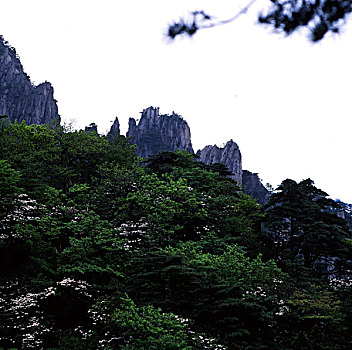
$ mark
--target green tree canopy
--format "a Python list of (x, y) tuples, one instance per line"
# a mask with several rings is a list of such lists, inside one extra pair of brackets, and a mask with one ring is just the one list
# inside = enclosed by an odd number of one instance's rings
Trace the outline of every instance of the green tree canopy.
[(346, 264), (350, 250), (346, 240), (351, 239), (351, 234), (344, 220), (332, 213), (330, 209), (339, 206), (336, 202), (328, 198), (325, 192), (315, 187), (311, 179), (304, 180), (299, 183), (287, 178), (278, 188), (276, 192), (272, 194), (266, 208), (266, 228), (273, 239), (276, 249), (276, 259), (284, 264), (288, 262), (295, 262), (322, 274), (343, 273), (347, 268)]

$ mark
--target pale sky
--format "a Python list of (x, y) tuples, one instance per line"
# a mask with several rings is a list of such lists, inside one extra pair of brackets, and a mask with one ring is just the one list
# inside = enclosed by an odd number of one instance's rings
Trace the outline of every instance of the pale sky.
[(259, 0), (247, 13), (231, 24), (201, 31), (192, 38), (184, 38), (169, 44), (164, 35), (168, 24), (191, 11), (199, 9), (221, 18), (233, 17), (247, 2), (242, 0), (93, 0), (0, 0), (1, 6), (0, 34), (16, 49), (25, 71), (36, 85), (46, 80), (52, 83), (62, 121), (76, 120), (76, 127), (81, 128), (95, 121), (100, 133), (106, 133), (115, 117), (119, 118), (122, 133), (126, 133), (129, 117), (139, 118), (142, 110), (150, 106), (160, 107), (161, 114), (179, 113), (187, 121), (191, 129), (193, 147), (195, 151), (209, 144), (222, 145), (232, 138), (239, 145), (242, 155), (243, 169), (258, 172), (264, 183), (269, 182), (275, 187), (288, 177), (298, 181), (309, 177), (333, 198), (352, 203), (352, 172), (350, 142), (351, 127), (352, 37), (351, 22), (345, 25), (340, 36), (329, 36), (320, 43), (312, 45), (307, 38), (307, 32), (303, 31), (287, 38), (255, 23), (258, 10), (267, 6), (270, 0)]

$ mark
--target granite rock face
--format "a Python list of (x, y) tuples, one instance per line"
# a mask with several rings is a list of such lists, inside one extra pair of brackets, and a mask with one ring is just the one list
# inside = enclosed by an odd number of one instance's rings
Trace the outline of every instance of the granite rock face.
[(198, 151), (197, 154), (202, 162), (206, 164), (221, 163), (227, 166), (228, 169), (233, 173), (232, 177), (236, 180), (239, 185), (242, 183), (242, 162), (241, 153), (239, 147), (233, 140), (229, 140), (223, 148), (213, 145), (214, 146), (209, 145)]
[[(129, 127), (126, 137), (129, 137), (131, 142), (137, 145), (137, 154), (143, 158), (160, 153), (162, 151), (166, 151), (185, 150), (193, 154), (190, 129), (186, 121), (180, 116), (173, 112), (172, 115), (159, 115), (159, 108), (150, 107), (143, 110), (141, 118), (138, 124), (136, 120), (132, 118), (129, 119)], [(257, 174), (242, 169), (242, 159), (240, 150), (237, 144), (233, 140), (229, 140), (224, 147), (212, 146), (209, 145), (198, 151), (199, 160), (206, 164), (223, 163), (232, 173), (232, 178), (236, 180), (239, 185), (244, 187), (246, 193), (250, 194), (262, 205), (266, 204), (270, 195), (269, 191), (263, 186)], [(108, 134), (110, 136), (114, 134), (120, 135), (120, 129), (117, 117)]]
[(245, 192), (250, 195), (256, 199), (257, 199), (259, 204), (264, 205), (268, 202), (270, 196), (270, 192), (265, 188), (261, 182), (257, 173), (251, 173), (250, 171), (244, 170), (243, 169), (242, 184)]
[(120, 135), (120, 126), (118, 118), (116, 117), (112, 126), (111, 127), (109, 132), (108, 133), (108, 137), (116, 137)]
[(24, 71), (19, 58), (14, 48), (10, 47), (0, 35), (0, 115), (4, 115), (8, 116), (10, 121), (14, 122), (16, 119), (19, 123), (24, 120), (29, 124), (38, 124), (51, 123), (55, 121), (60, 122), (60, 118), (56, 101), (53, 96), (53, 88), (49, 82), (45, 82), (36, 86), (32, 84), (29, 77)]
[(173, 112), (172, 115), (159, 115), (159, 108), (150, 107), (143, 110), (141, 118), (138, 124), (135, 119), (131, 118), (129, 120), (129, 127), (126, 136), (131, 138), (131, 142), (137, 145), (137, 154), (141, 157), (146, 158), (150, 155), (154, 155), (162, 151), (167, 151), (184, 150), (193, 153), (190, 129), (186, 121), (179, 115)]

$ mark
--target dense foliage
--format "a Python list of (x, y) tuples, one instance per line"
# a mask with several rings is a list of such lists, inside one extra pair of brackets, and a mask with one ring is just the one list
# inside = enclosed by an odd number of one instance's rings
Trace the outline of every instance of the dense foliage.
[[(309, 32), (309, 39), (313, 42), (319, 42), (325, 37), (327, 33), (339, 33), (342, 27), (349, 18), (352, 11), (352, 1), (348, 0), (270, 0), (267, 8), (258, 15), (258, 23), (266, 25), (272, 28), (276, 32), (280, 32), (289, 35), (301, 28), (306, 28)], [(177, 36), (182, 35), (192, 36), (200, 30), (226, 24), (236, 20), (242, 15), (246, 13), (257, 0), (249, 0), (245, 6), (230, 18), (224, 19), (219, 19), (210, 15), (202, 10), (193, 11), (188, 18), (182, 18), (169, 25), (167, 35), (169, 39), (174, 40)]]
[(58, 126), (7, 124), (3, 120), (0, 129), (0, 349), (175, 349), (348, 349), (352, 347), (351, 328), (352, 324), (351, 233), (344, 218), (351, 222), (349, 208), (331, 200), (308, 179), (299, 183), (286, 179), (273, 194), (267, 206), (263, 208), (253, 198), (243, 193), (222, 164), (206, 165), (187, 152), (163, 152), (146, 160), (137, 157), (133, 146), (123, 137), (104, 137), (93, 131), (70, 131)]
[(271, 7), (266, 14), (259, 15), (259, 22), (270, 25), (277, 30), (283, 31), (284, 33), (289, 34), (300, 28), (305, 27), (309, 28), (311, 34), (310, 39), (314, 42), (322, 40), (328, 32), (339, 33), (341, 27), (346, 21), (352, 11), (352, 3), (348, 0), (311, 0), (293, 1), (271, 0)]

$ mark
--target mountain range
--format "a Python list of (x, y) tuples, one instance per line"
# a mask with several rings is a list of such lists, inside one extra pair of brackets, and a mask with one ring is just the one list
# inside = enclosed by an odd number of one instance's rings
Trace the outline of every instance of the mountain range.
[[(137, 152), (139, 156), (145, 158), (163, 151), (183, 150), (196, 154), (199, 160), (207, 164), (220, 163), (226, 165), (239, 185), (243, 186), (244, 190), (258, 200), (259, 204), (265, 204), (270, 196), (269, 192), (260, 181), (258, 174), (242, 169), (242, 156), (238, 145), (232, 140), (228, 141), (222, 148), (215, 145), (208, 145), (195, 153), (192, 146), (190, 129), (187, 123), (179, 114), (172, 111), (171, 115), (159, 113), (159, 107), (148, 107), (141, 112), (141, 117), (139, 121), (133, 118), (129, 118), (129, 124), (126, 136), (137, 146)], [(60, 123), (57, 102), (54, 98), (54, 89), (48, 81), (35, 86), (25, 72), (15, 49), (10, 46), (0, 35), (0, 116), (7, 116), (10, 122), (19, 121), (24, 121), (28, 124)], [(120, 126), (117, 117), (110, 129), (109, 135), (120, 135)], [(91, 131), (97, 131), (96, 125), (94, 123), (85, 129)]]

